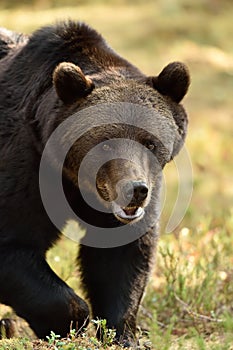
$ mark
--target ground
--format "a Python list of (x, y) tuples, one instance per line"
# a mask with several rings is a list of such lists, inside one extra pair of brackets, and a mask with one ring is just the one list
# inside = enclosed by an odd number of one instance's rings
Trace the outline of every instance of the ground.
[[(49, 2), (43, 1), (36, 9), (0, 10), (0, 24), (14, 30), (30, 32), (42, 25), (67, 16), (86, 21), (102, 33), (116, 50), (150, 75), (158, 73), (164, 65), (173, 60), (185, 61), (191, 69), (192, 82), (189, 93), (183, 102), (190, 116), (189, 132), (186, 144), (191, 158), (194, 178), (194, 185), (192, 199), (183, 221), (171, 234), (163, 233), (177, 193), (177, 177), (174, 163), (166, 168), (166, 200), (162, 216), (161, 235), (157, 257), (157, 262), (140, 311), (139, 320), (139, 335), (142, 349), (150, 348), (163, 350), (172, 349), (212, 350), (233, 349), (233, 256), (232, 252), (233, 206), (232, 166), (233, 152), (232, 143), (233, 125), (232, 121), (233, 113), (232, 91), (233, 85), (233, 49), (232, 38), (233, 32), (232, 15), (233, 5), (229, 2), (207, 1), (203, 4), (199, 1), (176, 0), (172, 2), (168, 1), (148, 2), (138, 1), (138, 5), (128, 5), (122, 0), (119, 5), (106, 5), (99, 1), (77, 7), (49, 9), (40, 8)], [(48, 345), (38, 341), (32, 342), (33, 337), (23, 321), (19, 320), (19, 339), (0, 341), (0, 349), (75, 349), (111, 349), (111, 335), (107, 334), (105, 344), (96, 343), (94, 328), (87, 331), (81, 339), (75, 340), (73, 336), (62, 343), (52, 334)], [(74, 262), (77, 248), (75, 243), (65, 238), (48, 255), (48, 261), (57, 273), (78, 292), (79, 286), (75, 277)], [(11, 310), (0, 305), (0, 316), (11, 315)]]

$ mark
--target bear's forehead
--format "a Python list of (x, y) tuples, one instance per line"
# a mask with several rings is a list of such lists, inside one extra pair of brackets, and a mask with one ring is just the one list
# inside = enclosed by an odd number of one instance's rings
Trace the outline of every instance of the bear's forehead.
[[(87, 108), (91, 106), (99, 106), (102, 104), (108, 104), (121, 105), (121, 113), (119, 113), (119, 118), (123, 117), (124, 120), (128, 118), (129, 119), (133, 117), (134, 121), (140, 114), (140, 119), (148, 118), (150, 115), (150, 111), (157, 113), (161, 116), (165, 117), (172, 122), (173, 118), (170, 106), (171, 101), (149, 86), (143, 83), (132, 80), (124, 80), (119, 82), (114, 82), (109, 85), (97, 87), (87, 99), (73, 106), (73, 112), (77, 111), (81, 108)], [(114, 107), (111, 107), (113, 114), (114, 112)], [(129, 104), (134, 107), (129, 108)], [(142, 113), (142, 108), (144, 108), (144, 113)], [(155, 120), (154, 115), (151, 119)], [(147, 107), (149, 113), (146, 112)], [(125, 108), (123, 107), (125, 102)]]
[(69, 135), (69, 139), (78, 139), (84, 135), (88, 144), (101, 142), (105, 140), (116, 138), (127, 138), (143, 142), (144, 139), (152, 138), (158, 140), (170, 150), (173, 146), (174, 141), (177, 135), (178, 128), (174, 120), (168, 99), (155, 90), (145, 84), (138, 82), (128, 80), (117, 83), (115, 82), (107, 86), (95, 88), (91, 94), (86, 98), (73, 104), (66, 112), (65, 119), (69, 120), (66, 136)]
[(178, 128), (173, 119), (171, 113), (164, 103), (157, 108), (153, 108), (152, 105), (142, 104), (125, 101), (122, 102), (122, 99), (111, 100), (105, 99), (104, 101), (100, 99), (98, 103), (88, 104), (82, 108), (74, 109), (72, 115), (67, 120), (69, 119), (66, 136), (69, 135), (69, 139), (76, 139), (85, 138), (85, 145), (95, 143), (93, 144), (116, 138), (123, 138), (135, 140), (143, 143), (145, 139), (158, 140), (170, 150), (174, 142)]
[(151, 139), (151, 140), (156, 138), (153, 134), (147, 130), (137, 126), (122, 123), (112, 124), (111, 123), (107, 124), (98, 126), (92, 128), (83, 135), (83, 136), (91, 141), (93, 141), (91, 140), (107, 141), (120, 138), (127, 138), (131, 139), (140, 140), (142, 141), (147, 139)]

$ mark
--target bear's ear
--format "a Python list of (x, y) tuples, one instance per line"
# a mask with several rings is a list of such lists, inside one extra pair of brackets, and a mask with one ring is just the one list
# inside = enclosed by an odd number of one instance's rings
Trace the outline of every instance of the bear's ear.
[(172, 100), (178, 103), (182, 100), (186, 93), (188, 89), (190, 82), (190, 77), (188, 69), (184, 63), (178, 62), (173, 62), (168, 64), (157, 77), (150, 77), (147, 79), (147, 83), (152, 86), (158, 91), (162, 94), (171, 97)]
[(93, 82), (83, 74), (82, 70), (76, 65), (72, 63), (68, 62), (61, 62), (55, 69), (53, 73), (53, 83), (55, 87), (58, 97), (66, 104), (71, 104), (78, 99), (86, 96), (91, 93), (94, 87)]

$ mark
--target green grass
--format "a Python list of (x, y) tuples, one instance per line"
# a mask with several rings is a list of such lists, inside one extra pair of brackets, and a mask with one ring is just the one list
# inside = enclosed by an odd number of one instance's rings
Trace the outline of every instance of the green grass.
[[(19, 31), (30, 32), (42, 25), (67, 17), (84, 20), (99, 30), (116, 50), (133, 62), (148, 74), (158, 74), (165, 64), (174, 60), (181, 60), (187, 63), (191, 71), (192, 81), (189, 93), (184, 102), (190, 118), (189, 132), (186, 144), (191, 157), (194, 179), (194, 186), (192, 199), (183, 221), (171, 234), (164, 233), (177, 193), (177, 178), (173, 164), (168, 165), (165, 172), (167, 191), (164, 209), (162, 214), (161, 235), (157, 255), (157, 262), (139, 313), (139, 336), (142, 350), (149, 348), (149, 340), (153, 349), (228, 350), (233, 349), (233, 226), (233, 188), (232, 184), (233, 170), (232, 160), (233, 156), (232, 138), (233, 132), (232, 114), (233, 106), (232, 94), (233, 82), (233, 48), (232, 35), (233, 31), (232, 16), (233, 7), (230, 1), (221, 2), (174, 0), (175, 1), (138, 2), (138, 5), (113, 2), (89, 1), (86, 6), (45, 9), (49, 2), (45, 1), (33, 9), (1, 10), (0, 15), (1, 25)], [(51, 339), (51, 344), (47, 345), (41, 341), (35, 340), (22, 320), (18, 319), (19, 329), (18, 339), (0, 341), (0, 349), (83, 349), (115, 349), (108, 344), (99, 344), (96, 339), (93, 325), (79, 339), (69, 338), (59, 346), (59, 339)], [(48, 260), (53, 269), (80, 294), (80, 288), (75, 270), (76, 244), (64, 237), (55, 248), (48, 253)], [(12, 315), (10, 309), (0, 305), (0, 316)]]

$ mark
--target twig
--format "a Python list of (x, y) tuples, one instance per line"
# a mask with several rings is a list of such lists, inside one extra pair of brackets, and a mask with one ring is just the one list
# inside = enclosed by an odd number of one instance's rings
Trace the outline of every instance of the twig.
[(186, 312), (191, 315), (195, 318), (201, 319), (209, 322), (213, 322), (222, 323), (223, 321), (222, 319), (214, 318), (194, 312), (189, 305), (182, 300), (175, 294), (175, 297), (177, 301), (181, 304)]

